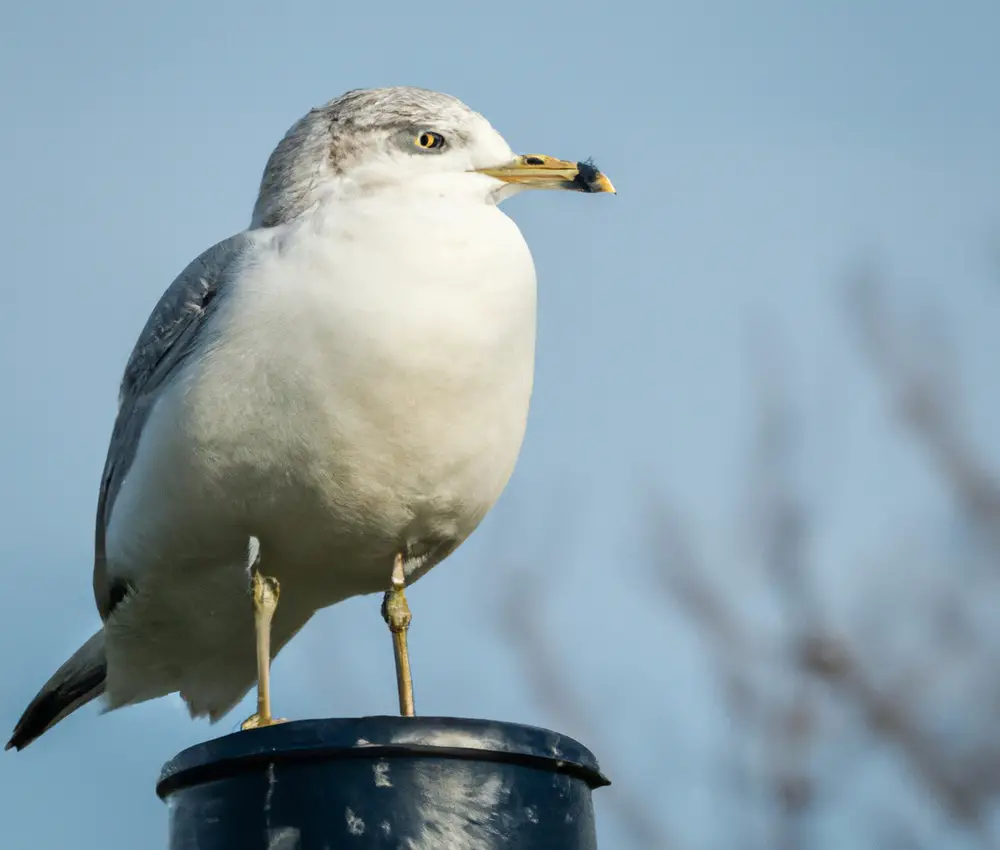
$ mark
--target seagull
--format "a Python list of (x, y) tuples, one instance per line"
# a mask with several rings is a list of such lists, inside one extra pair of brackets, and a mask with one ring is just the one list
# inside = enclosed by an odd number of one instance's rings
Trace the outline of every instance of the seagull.
[(269, 674), (271, 660), (317, 611), (353, 596), (383, 592), (382, 614), (392, 632), (401, 715), (415, 714), (406, 633), (412, 618), (403, 590), (452, 552), (472, 533), (505, 489), (520, 451), (533, 387), (537, 274), (523, 234), (497, 204), (526, 188), (614, 193), (610, 180), (592, 165), (541, 155), (517, 155), (484, 117), (450, 95), (408, 86), (349, 91), (304, 116), (292, 126), (266, 162), (249, 228), (209, 248), (180, 273), (155, 306), (127, 362), (97, 504), (93, 588), (102, 627), (57, 670), (24, 711), (6, 748), (22, 749), (78, 707), (102, 695), (105, 711), (179, 692), (192, 717), (222, 718), (257, 684), (257, 711), (242, 728), (272, 725)]

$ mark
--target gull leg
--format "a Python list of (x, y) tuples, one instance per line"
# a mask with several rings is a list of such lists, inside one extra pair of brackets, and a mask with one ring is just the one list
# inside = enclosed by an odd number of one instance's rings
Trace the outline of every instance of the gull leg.
[(392, 575), (392, 589), (385, 593), (382, 605), (382, 615), (392, 633), (400, 711), (401, 716), (412, 717), (415, 713), (412, 681), (407, 641), (407, 634), (412, 617), (405, 595), (405, 576), (403, 566), (403, 556), (399, 553), (395, 559)]
[(278, 602), (280, 587), (276, 578), (261, 575), (259, 545), (255, 538), (251, 538), (250, 551), (251, 590), (253, 599), (256, 643), (256, 656), (258, 679), (257, 698), (257, 712), (241, 724), (241, 729), (245, 730), (272, 725), (286, 721), (272, 717), (270, 699), (270, 639), (271, 625)]

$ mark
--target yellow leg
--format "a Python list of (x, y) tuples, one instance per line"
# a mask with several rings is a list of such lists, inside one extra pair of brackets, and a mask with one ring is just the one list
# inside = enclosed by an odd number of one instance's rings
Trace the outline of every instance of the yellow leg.
[(258, 677), (258, 689), (257, 712), (241, 724), (241, 729), (245, 730), (272, 725), (286, 721), (274, 718), (271, 713), (270, 688), (270, 639), (271, 625), (278, 601), (280, 588), (278, 581), (274, 578), (262, 575), (259, 570), (260, 557), (258, 553), (251, 567), (251, 586), (253, 599), (256, 641), (256, 657)]
[(412, 617), (405, 595), (405, 578), (402, 555), (396, 555), (391, 579), (392, 587), (385, 595), (382, 607), (382, 614), (392, 632), (400, 712), (401, 716), (412, 717), (415, 713), (412, 680), (407, 641), (407, 634)]

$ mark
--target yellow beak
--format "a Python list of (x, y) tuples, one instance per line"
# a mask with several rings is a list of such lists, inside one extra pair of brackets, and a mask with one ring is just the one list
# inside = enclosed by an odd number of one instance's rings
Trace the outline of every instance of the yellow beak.
[(575, 163), (541, 155), (524, 155), (516, 158), (513, 162), (495, 167), (476, 169), (476, 172), (485, 174), (507, 183), (520, 184), (530, 188), (549, 189), (564, 189), (592, 193), (617, 193), (609, 178), (590, 163), (581, 162)]

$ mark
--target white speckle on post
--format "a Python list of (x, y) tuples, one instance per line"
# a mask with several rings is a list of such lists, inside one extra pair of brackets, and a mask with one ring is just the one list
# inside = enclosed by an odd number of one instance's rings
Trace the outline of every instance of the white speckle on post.
[(387, 820), (383, 820), (380, 825), (382, 831), (385, 836), (388, 837), (391, 835), (391, 824)]
[(269, 829), (267, 833), (267, 850), (296, 850), (300, 845), (299, 841), (300, 835), (299, 830), (294, 827), (285, 826), (273, 829)]
[[(436, 803), (421, 810), (421, 821), (417, 835), (399, 836), (401, 850), (452, 850), (456, 848), (480, 850), (491, 845), (486, 836), (495, 834), (496, 821), (505, 824), (505, 829), (512, 828), (522, 821), (517, 808), (513, 816), (507, 809), (496, 810), (511, 796), (511, 788), (499, 774), (483, 779), (471, 768), (453, 770), (450, 775), (444, 777), (434, 774), (416, 777), (417, 791), (423, 799), (432, 799)], [(488, 813), (489, 824), (469, 821), (469, 812)]]
[(538, 815), (536, 810), (534, 806), (529, 806), (524, 808), (525, 815), (528, 821), (533, 824), (537, 824), (539, 821)]
[(364, 834), (365, 829), (365, 825), (362, 819), (354, 814), (350, 807), (347, 807), (345, 812), (348, 831), (354, 836), (360, 836)]
[(392, 782), (390, 778), (390, 770), (388, 762), (383, 759), (373, 764), (374, 783), (376, 787), (385, 788), (392, 787)]
[(270, 809), (272, 804), (273, 796), (276, 784), (274, 762), (269, 762), (266, 773), (268, 785), (264, 803), (264, 812), (269, 822)]

